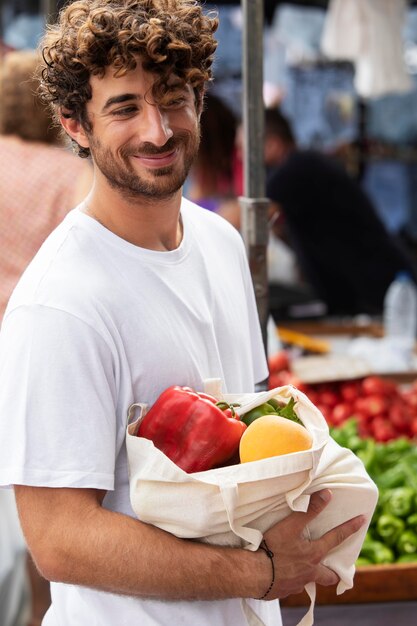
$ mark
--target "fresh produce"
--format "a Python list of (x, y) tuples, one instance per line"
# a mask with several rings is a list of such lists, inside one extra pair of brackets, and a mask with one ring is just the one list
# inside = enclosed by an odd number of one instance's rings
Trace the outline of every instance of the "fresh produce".
[(300, 451), (310, 449), (312, 445), (312, 437), (306, 428), (300, 424), (285, 417), (272, 414), (268, 414), (260, 417), (251, 423), (243, 434), (240, 442), (239, 451), (240, 459), (242, 463), (249, 462), (271, 457)]
[(172, 386), (164, 391), (145, 415), (140, 424), (137, 435), (151, 440), (154, 445), (182, 469), (187, 472), (196, 472), (210, 469), (226, 462), (238, 451), (240, 439), (247, 426), (240, 420), (233, 407), (224, 402), (218, 403), (214, 397), (195, 391), (188, 387)]
[(369, 474), (379, 488), (379, 498), (377, 507), (373, 517), (357, 564), (404, 562), (417, 561), (417, 444), (404, 436), (387, 442), (377, 442), (372, 437), (364, 438), (359, 435), (358, 423), (356, 419), (350, 419), (341, 426), (331, 428), (331, 435), (339, 444), (352, 450), (363, 462)]

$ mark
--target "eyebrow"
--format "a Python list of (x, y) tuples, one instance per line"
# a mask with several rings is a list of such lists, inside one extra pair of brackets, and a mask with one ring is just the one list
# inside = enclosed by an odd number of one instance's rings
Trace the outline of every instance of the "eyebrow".
[(127, 93), (126, 94), (122, 94), (112, 97), (108, 99), (103, 107), (102, 112), (104, 112), (108, 110), (112, 105), (122, 103), (127, 101), (136, 100), (136, 101), (140, 99), (142, 97), (135, 94), (131, 94)]

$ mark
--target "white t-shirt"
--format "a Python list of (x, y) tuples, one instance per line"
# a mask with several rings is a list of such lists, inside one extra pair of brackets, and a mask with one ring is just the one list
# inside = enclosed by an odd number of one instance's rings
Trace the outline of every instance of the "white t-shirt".
[[(181, 210), (185, 234), (179, 248), (165, 253), (139, 248), (120, 238), (76, 208), (49, 237), (24, 274), (9, 303), (0, 335), (0, 485), (21, 484), (54, 487), (81, 487), (108, 490), (103, 506), (133, 516), (129, 498), (125, 432), (128, 407), (134, 402), (153, 403), (163, 390), (174, 383), (201, 389), (205, 378), (222, 378), (225, 392), (252, 391), (255, 383), (267, 378), (267, 369), (255, 301), (243, 243), (238, 233), (223, 219), (183, 199)], [(239, 599), (214, 602), (168, 602), (124, 597), (77, 586), (52, 583), (52, 606), (44, 619), (45, 626), (185, 625), (218, 626), (246, 624)], [(278, 603), (249, 601), (265, 624), (280, 624)]]

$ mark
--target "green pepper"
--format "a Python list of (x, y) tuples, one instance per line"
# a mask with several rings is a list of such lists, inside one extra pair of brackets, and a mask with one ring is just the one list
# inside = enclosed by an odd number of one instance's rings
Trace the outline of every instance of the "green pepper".
[(382, 514), (377, 520), (376, 528), (376, 532), (386, 545), (391, 546), (395, 545), (400, 535), (404, 532), (405, 528), (405, 524), (402, 519), (389, 514)]
[(409, 487), (406, 486), (402, 487), (398, 487), (390, 490), (388, 499), (385, 505), (385, 512), (391, 514), (396, 517), (406, 517), (412, 513), (414, 508), (414, 503), (415, 491)]
[(417, 554), (417, 535), (414, 531), (410, 530), (405, 530), (399, 537), (396, 546), (399, 553), (401, 555)]
[(355, 451), (357, 455), (362, 461), (367, 471), (370, 472), (375, 462), (376, 457), (375, 452), (376, 444), (375, 440), (371, 439), (363, 440), (362, 446)]
[(371, 563), (376, 564), (392, 563), (395, 559), (394, 551), (389, 547), (380, 541), (365, 538), (359, 557), (368, 559)]
[(374, 469), (375, 475), (374, 479), (377, 485), (380, 490), (385, 490), (400, 487), (406, 484), (407, 477), (406, 473), (401, 465), (398, 465), (393, 467), (389, 466), (386, 467), (385, 471), (379, 474), (376, 469), (375, 471)]
[(417, 532), (417, 513), (414, 513), (412, 514), (406, 518), (406, 521), (407, 529)]
[(270, 403), (264, 403), (242, 415), (241, 420), (243, 422), (248, 426), (254, 421), (260, 417), (269, 414), (278, 414), (274, 408)]
[(269, 404), (273, 407), (274, 411), (275, 412), (276, 412), (282, 408), (282, 404), (275, 398), (272, 398), (267, 401), (267, 404)]

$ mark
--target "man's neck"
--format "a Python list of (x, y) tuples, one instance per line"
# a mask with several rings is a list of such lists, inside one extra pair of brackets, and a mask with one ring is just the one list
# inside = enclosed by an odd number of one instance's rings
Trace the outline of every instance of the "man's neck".
[(180, 245), (183, 233), (180, 216), (181, 198), (181, 189), (170, 197), (160, 200), (148, 199), (141, 197), (126, 199), (117, 191), (112, 188), (99, 189), (95, 184), (83, 204), (83, 211), (116, 235), (137, 246), (151, 250), (162, 251), (174, 250)]

